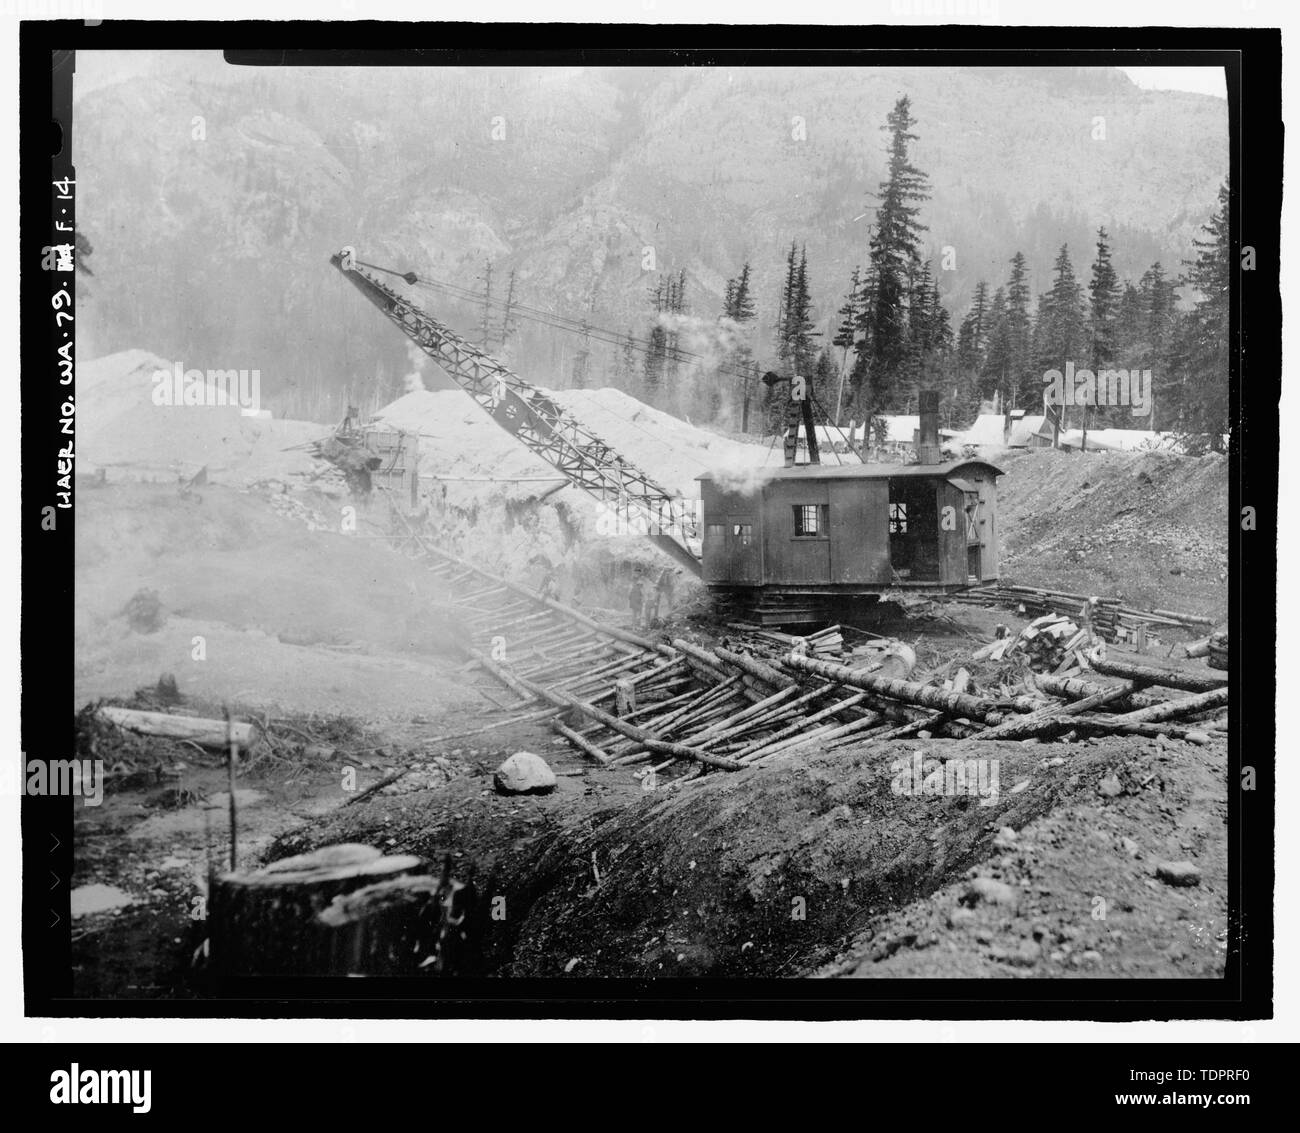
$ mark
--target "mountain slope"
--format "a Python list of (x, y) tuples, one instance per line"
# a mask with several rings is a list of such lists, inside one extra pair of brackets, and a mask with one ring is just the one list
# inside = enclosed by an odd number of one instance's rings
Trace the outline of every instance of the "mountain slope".
[[(956, 266), (936, 274), (955, 325), (978, 278), (1002, 282), (1012, 252), (1025, 251), (1035, 293), (1046, 288), (1051, 258), (1064, 241), (1084, 273), (1098, 224), (1108, 226), (1119, 274), (1136, 277), (1156, 258), (1177, 271), (1227, 169), (1226, 103), (1206, 96), (1140, 90), (1116, 70), (907, 68), (884, 70), (708, 69), (240, 69), (188, 52), (112, 83), (100, 76), (77, 101), (79, 224), (94, 244), (93, 279), (85, 281), (83, 352), (141, 348), (203, 368), (260, 368), (267, 402), (278, 411), (334, 419), (348, 403), (381, 404), (399, 394), (412, 365), (402, 340), (336, 278), (326, 259), (346, 243), (370, 261), (476, 289), (489, 259), (497, 299), (514, 270), (517, 301), (643, 338), (649, 325), (647, 292), (661, 272), (686, 271), (689, 309), (709, 320), (717, 314), (726, 280), (751, 258), (759, 313), (755, 354), (764, 360), (788, 243), (806, 241), (816, 318), (825, 331), (846, 291), (851, 267), (865, 259), (873, 192), (883, 175), (883, 119), (897, 97), (908, 94), (918, 121), (915, 163), (930, 175), (933, 196), (921, 212), (936, 265), (949, 248)], [(567, 385), (580, 339), (521, 319), (506, 355), (538, 384)], [(430, 296), (430, 306), (460, 331), (480, 338), (481, 311), (465, 301)], [(590, 368), (608, 385), (619, 361), (615, 348), (595, 345)]]

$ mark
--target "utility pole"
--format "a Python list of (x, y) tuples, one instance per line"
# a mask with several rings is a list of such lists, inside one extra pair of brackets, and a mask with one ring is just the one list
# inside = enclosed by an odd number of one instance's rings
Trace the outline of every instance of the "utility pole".
[(748, 435), (749, 431), (750, 411), (752, 382), (757, 370), (757, 362), (750, 361), (745, 374), (743, 391), (742, 414), (742, 434)]
[(572, 374), (571, 387), (575, 389), (586, 389), (586, 381), (590, 351), (590, 327), (584, 318), (581, 329), (582, 338), (581, 345), (574, 359)]
[(485, 289), (481, 335), (483, 349), (488, 351), (492, 350), (490, 312), (492, 277), (492, 262), (488, 259), (485, 263)]
[(502, 325), (501, 340), (502, 348), (506, 345), (513, 331), (512, 320), (512, 308), (516, 279), (516, 270), (512, 269), (509, 275)]

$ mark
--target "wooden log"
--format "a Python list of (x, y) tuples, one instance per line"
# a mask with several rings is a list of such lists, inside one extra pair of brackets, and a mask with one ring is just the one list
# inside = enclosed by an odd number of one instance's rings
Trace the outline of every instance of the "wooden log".
[(1142, 709), (1115, 717), (1118, 723), (1145, 723), (1167, 720), (1220, 707), (1226, 705), (1229, 699), (1229, 691), (1225, 686), (1185, 698)]
[(988, 699), (949, 691), (908, 681), (875, 677), (834, 663), (809, 658), (791, 653), (782, 660), (787, 667), (811, 673), (832, 681), (884, 695), (924, 707), (952, 712), (956, 715), (977, 718), (992, 723), (1002, 722), (1003, 712), (999, 705)]
[[(880, 724), (880, 716), (869, 714), (857, 720), (840, 726), (824, 726), (816, 729), (807, 736), (790, 738), (758, 751), (746, 761), (751, 764), (762, 762), (778, 754), (791, 755), (807, 747), (819, 747), (823, 750), (853, 742), (849, 737), (868, 730), (878, 728)], [(910, 722), (900, 728), (887, 728), (882, 734), (900, 733), (919, 725), (915, 722)], [(871, 735), (870, 739), (874, 740), (877, 735)]]
[(1103, 660), (1091, 660), (1090, 664), (1093, 670), (1106, 675), (1141, 681), (1148, 684), (1194, 692), (1204, 692), (1227, 685), (1228, 677), (1208, 672), (1192, 673), (1179, 670), (1170, 670), (1142, 664), (1111, 656)]
[[(739, 669), (743, 674), (771, 687), (764, 688), (762, 696), (766, 696), (775, 688), (787, 687), (795, 683), (793, 679), (766, 665), (751, 658), (725, 651), (709, 651), (682, 639), (673, 639), (673, 647), (707, 670), (725, 677), (731, 675), (731, 670)], [(732, 661), (723, 660), (722, 652), (726, 652)]]
[(680, 758), (685, 758), (724, 770), (740, 770), (741, 766), (732, 760), (718, 757), (697, 749), (662, 739), (624, 722), (592, 705), (569, 698), (573, 708), (592, 718), (599, 720), (611, 729), (638, 741), (642, 746), (651, 751)]
[[(459, 732), (441, 735), (429, 738), (428, 743), (439, 743), (450, 740), (471, 737), (499, 728), (511, 725), (524, 723), (556, 715), (558, 710), (552, 707), (543, 709), (520, 715), (513, 715), (478, 728)], [(532, 698), (530, 693), (529, 697), (530, 703)]]
[(219, 980), (246, 976), (327, 974), (332, 970), (328, 933), (316, 918), (336, 897), (386, 879), (423, 871), (423, 861), (411, 855), (387, 857), (369, 846), (343, 843), (285, 860), (251, 873), (229, 873), (214, 879), (209, 904), (210, 957)]
[[(105, 705), (98, 710), (100, 715), (121, 727), (138, 733), (191, 741), (202, 747), (225, 751), (228, 746), (227, 722), (223, 719), (191, 717), (166, 713), (137, 710)], [(256, 744), (261, 731), (253, 724), (232, 721), (230, 727), (235, 741), (245, 752)]]
[(636, 699), (634, 687), (629, 680), (621, 679), (615, 683), (616, 703), (616, 711), (618, 716), (625, 718), (636, 710)]
[(1165, 722), (1126, 723), (1121, 716), (1084, 714), (1071, 719), (1071, 727), (1080, 729), (1090, 733), (1096, 732), (1106, 734), (1124, 734), (1154, 737), (1162, 736), (1183, 739), (1197, 735), (1216, 734), (1213, 728), (1199, 725), (1192, 727)]
[(1054, 705), (1035, 713), (1017, 718), (981, 732), (977, 738), (982, 740), (999, 739), (1022, 739), (1044, 736), (1064, 729), (1070, 725), (1072, 717), (1102, 705), (1129, 696), (1137, 687), (1136, 683), (1128, 682), (1108, 689), (1100, 689), (1089, 696), (1068, 705)]
[(1180, 622), (1196, 625), (1213, 626), (1213, 619), (1201, 616), (1185, 614), (1171, 611), (1157, 609), (1152, 611), (1156, 615), (1173, 619)]
[(722, 647), (715, 647), (713, 652), (723, 663), (740, 669), (757, 680), (773, 688), (781, 689), (789, 687), (797, 683), (793, 678), (769, 665), (750, 657), (729, 650)]
[[(1037, 687), (1054, 696), (1069, 700), (1081, 700), (1104, 690), (1105, 686), (1100, 685), (1077, 678), (1064, 678), (1053, 675), (1037, 675), (1034, 681)], [(1160, 698), (1144, 692), (1136, 691), (1121, 699), (1110, 703), (1114, 710), (1129, 710), (1156, 705), (1165, 702)]]
[(474, 650), (470, 650), (466, 647), (479, 662), (481, 666), (518, 695), (525, 700), (531, 701), (536, 696), (526, 686), (502, 667), (485, 655)]
[(612, 763), (612, 757), (580, 734), (557, 719), (552, 726), (555, 731), (581, 750), (602, 765), (608, 765)]
[[(886, 730), (873, 733), (866, 738), (866, 742), (873, 743), (889, 740), (908, 738), (933, 727), (937, 727), (945, 713), (935, 713), (928, 719), (911, 721), (905, 724)], [(839, 738), (831, 745), (837, 748), (861, 741)]]
[(792, 685), (739, 712), (698, 731), (691, 732), (682, 739), (684, 743), (697, 744), (706, 739), (713, 743), (721, 742), (734, 735), (740, 730), (748, 730), (773, 715), (772, 709), (777, 706), (783, 708), (793, 695), (799, 691), (798, 685)]
[[(804, 731), (828, 717), (833, 716), (854, 706), (866, 698), (867, 693), (859, 692), (843, 700), (837, 702), (807, 716), (801, 715), (791, 723), (783, 727), (779, 730), (760, 739), (747, 742), (742, 741), (742, 747), (730, 753), (731, 757), (738, 760), (743, 756), (760, 750), (775, 742)], [(798, 709), (805, 703), (827, 694), (831, 690), (829, 686), (807, 692), (786, 706), (791, 709)]]

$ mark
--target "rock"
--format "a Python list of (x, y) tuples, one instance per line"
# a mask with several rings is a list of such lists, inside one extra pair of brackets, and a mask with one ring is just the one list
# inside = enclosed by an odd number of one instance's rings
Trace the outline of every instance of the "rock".
[(1004, 826), (999, 829), (994, 840), (994, 845), (999, 848), (1008, 848), (1014, 846), (1017, 841), (1017, 832), (1012, 828)]
[(1123, 787), (1117, 775), (1113, 773), (1099, 781), (1097, 790), (1103, 795), (1111, 798), (1118, 797), (1123, 791)]
[(134, 898), (128, 893), (116, 887), (100, 883), (94, 883), (73, 889), (70, 895), (71, 917), (77, 918), (90, 914), (111, 911), (134, 903)]
[(1126, 836), (1120, 838), (1122, 849), (1131, 857), (1137, 857), (1140, 851), (1139, 844), (1134, 840)]
[(1168, 885), (1182, 887), (1199, 885), (1201, 878), (1201, 871), (1196, 865), (1189, 861), (1161, 862), (1156, 864), (1156, 877)]
[(948, 912), (948, 923), (951, 928), (959, 928), (970, 924), (976, 920), (976, 914), (972, 909), (961, 906), (957, 906)]
[(1024, 940), (1015, 948), (1006, 950), (1003, 959), (1014, 966), (1025, 967), (1032, 967), (1037, 963), (1041, 955), (1040, 947), (1034, 942), (1029, 940)]
[(985, 877), (978, 877), (969, 882), (962, 898), (962, 903), (971, 906), (983, 902), (991, 904), (1013, 907), (1018, 903), (1018, 894), (1010, 885), (994, 879)]
[(529, 794), (546, 794), (554, 790), (557, 784), (557, 778), (544, 759), (532, 752), (520, 751), (512, 755), (499, 766), (494, 775), (494, 785), (499, 793), (508, 795)]
[(1211, 738), (1207, 733), (1196, 731), (1186, 732), (1185, 739), (1189, 742), (1201, 745), (1206, 745), (1211, 742)]

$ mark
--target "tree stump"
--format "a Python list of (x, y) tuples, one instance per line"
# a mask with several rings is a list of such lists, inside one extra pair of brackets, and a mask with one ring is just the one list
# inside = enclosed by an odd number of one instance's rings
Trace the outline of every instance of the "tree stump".
[(421, 859), (408, 855), (385, 857), (378, 849), (358, 844), (340, 844), (279, 861), (253, 873), (228, 873), (214, 880), (209, 905), (210, 962), (218, 979), (237, 977), (335, 974), (332, 930), (320, 922), (319, 915), (335, 898), (383, 881), (415, 874), (425, 869)]
[(331, 931), (330, 969), (334, 974), (391, 976), (464, 974), (473, 969), (471, 926), (476, 904), (475, 886), (450, 878), (449, 863), (440, 879), (429, 875), (392, 878), (338, 897), (320, 914), (319, 921)]

